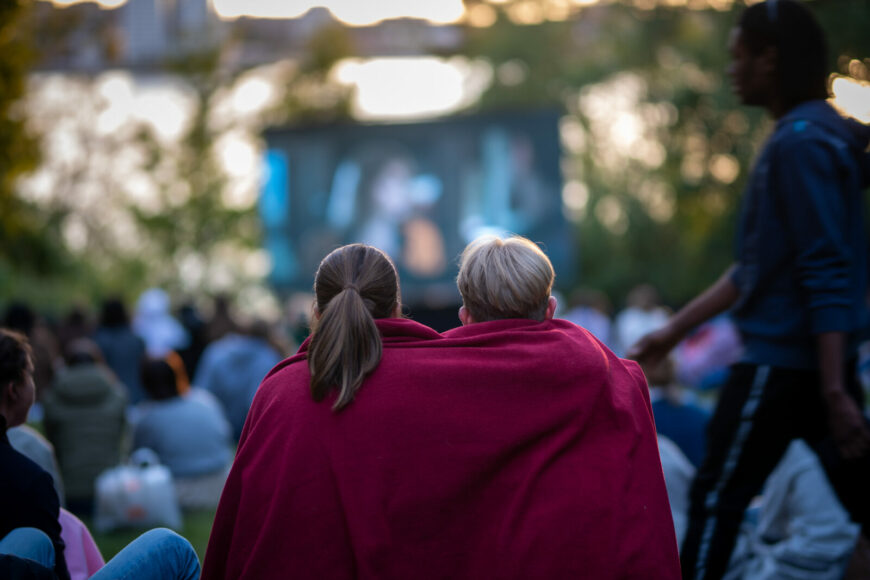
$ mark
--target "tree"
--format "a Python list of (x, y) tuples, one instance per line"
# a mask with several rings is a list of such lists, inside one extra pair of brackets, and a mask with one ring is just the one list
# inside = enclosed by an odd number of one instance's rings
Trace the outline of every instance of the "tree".
[[(30, 279), (20, 261), (8, 267), (12, 284), (4, 285), (5, 296), (27, 296), (38, 306), (55, 310), (74, 302), (94, 303), (111, 292), (132, 300), (148, 286), (158, 285), (178, 295), (198, 296), (219, 292), (235, 293), (265, 284), (256, 205), (258, 135), (263, 126), (304, 118), (332, 119), (349, 117), (349, 92), (328, 81), (329, 68), (350, 50), (344, 29), (330, 26), (314, 36), (308, 58), (300, 62), (270, 64), (280, 94), (269, 108), (240, 114), (232, 109), (233, 92), (258, 70), (234, 62), (235, 36), (218, 43), (201, 45), (164, 64), (164, 68), (138, 77), (125, 72), (86, 74), (47, 73), (31, 79), (32, 89), (28, 97), (29, 124), (45, 132), (45, 153), (35, 173), (17, 187), (12, 199), (22, 204), (25, 197), (40, 200), (27, 206), (39, 227), (32, 230), (43, 239), (57, 240), (45, 253), (51, 260)], [(105, 95), (118, 92), (133, 100), (152, 84), (174, 93), (183, 119), (180, 133), (167, 137), (155, 125), (132, 116), (113, 124), (113, 100)], [(226, 147), (241, 144), (255, 163), (243, 178), (229, 174), (223, 162)], [(34, 251), (20, 229), (11, 233), (22, 249)]]
[(19, 179), (37, 167), (39, 160), (38, 139), (28, 127), (23, 107), (26, 94), (27, 75), (36, 57), (30, 34), (29, 3), (19, 0), (1, 0), (0, 5), (0, 297), (9, 290), (18, 273), (42, 273), (58, 265), (56, 240), (44, 235), (43, 226), (36, 208), (18, 195)]

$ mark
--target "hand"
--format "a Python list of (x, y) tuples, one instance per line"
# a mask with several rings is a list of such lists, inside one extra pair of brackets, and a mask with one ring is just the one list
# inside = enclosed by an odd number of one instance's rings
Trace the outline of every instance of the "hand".
[(655, 365), (662, 361), (675, 346), (679, 341), (679, 337), (674, 332), (668, 324), (662, 328), (647, 334), (630, 347), (626, 353), (626, 358), (635, 360), (645, 365)]
[(843, 458), (848, 459), (855, 459), (867, 454), (870, 449), (870, 430), (867, 426), (864, 417), (854, 400), (843, 391), (825, 396), (828, 409), (828, 421), (832, 436)]

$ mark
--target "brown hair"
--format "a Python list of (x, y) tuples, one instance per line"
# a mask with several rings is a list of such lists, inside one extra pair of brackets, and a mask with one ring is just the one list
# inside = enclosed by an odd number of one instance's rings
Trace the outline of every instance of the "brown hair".
[(457, 285), (465, 307), (476, 322), (513, 318), (544, 319), (555, 276), (551, 262), (539, 247), (526, 238), (515, 236), (506, 239), (492, 238), (481, 238), (468, 245), (461, 256)]
[(339, 410), (350, 404), (366, 375), (377, 367), (382, 355), (382, 341), (374, 319), (391, 317), (399, 304), (399, 288), (398, 275), (392, 262), (381, 250), (362, 244), (351, 244), (334, 250), (322, 260), (315, 276), (314, 290), (319, 318), (314, 325), (309, 346), (308, 363), (311, 376), (311, 390), (314, 400), (321, 401), (333, 387), (340, 391), (332, 409)]
[(31, 347), (27, 339), (23, 334), (4, 328), (0, 328), (0, 387), (4, 387), (11, 382), (17, 384), (25, 379), (28, 371), (33, 369), (33, 359)]

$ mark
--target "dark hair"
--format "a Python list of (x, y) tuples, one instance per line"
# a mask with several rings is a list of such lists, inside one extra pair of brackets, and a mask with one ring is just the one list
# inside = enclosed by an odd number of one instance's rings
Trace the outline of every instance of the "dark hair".
[(738, 23), (742, 40), (751, 54), (757, 55), (769, 47), (777, 48), (777, 69), (779, 93), (786, 110), (806, 101), (827, 98), (827, 44), (824, 32), (813, 14), (802, 4), (794, 0), (769, 0), (747, 7), (741, 15)]
[(24, 380), (29, 369), (33, 368), (33, 360), (31, 347), (26, 337), (18, 332), (4, 328), (0, 328), (0, 387), (5, 387), (9, 382), (18, 383)]
[(67, 366), (72, 367), (79, 365), (96, 364), (100, 364), (105, 363), (99, 346), (93, 340), (86, 338), (78, 338), (71, 341), (65, 348), (64, 356)]
[(99, 325), (105, 328), (119, 328), (128, 326), (129, 320), (127, 312), (123, 302), (118, 298), (110, 298), (102, 302)]
[(29, 337), (36, 323), (36, 315), (29, 305), (23, 302), (16, 301), (9, 304), (5, 312), (3, 324), (6, 328), (20, 332)]
[(153, 358), (147, 357), (142, 361), (141, 368), (141, 379), (143, 387), (151, 399), (156, 400), (164, 400), (172, 398), (179, 394), (176, 372), (167, 360), (160, 358)]
[(392, 262), (381, 250), (362, 244), (353, 244), (337, 248), (322, 260), (315, 276), (314, 292), (320, 317), (314, 326), (309, 347), (308, 361), (311, 377), (311, 393), (316, 402), (322, 400), (332, 388), (338, 388), (339, 395), (332, 409), (339, 410), (350, 404), (366, 375), (376, 368), (382, 355), (382, 341), (374, 319), (391, 317), (399, 302), (399, 286), (398, 275)]

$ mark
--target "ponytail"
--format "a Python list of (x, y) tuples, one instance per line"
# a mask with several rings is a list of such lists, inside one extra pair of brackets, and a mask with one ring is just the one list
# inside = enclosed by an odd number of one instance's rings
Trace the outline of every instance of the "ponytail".
[(372, 316), (367, 310), (359, 293), (353, 289), (347, 288), (331, 300), (323, 313), (311, 340), (308, 361), (311, 377), (311, 391), (315, 401), (322, 401), (333, 386), (338, 386), (339, 395), (332, 409), (340, 410), (350, 403), (366, 375), (376, 368), (382, 355), (382, 344), (380, 334)]
[(379, 364), (383, 350), (381, 336), (374, 319), (391, 317), (398, 303), (398, 279), (393, 263), (379, 250), (359, 243), (336, 249), (324, 259), (315, 277), (315, 291), (320, 317), (312, 334), (308, 354), (308, 364), (311, 377), (311, 391), (314, 401), (322, 401), (333, 388), (338, 389), (338, 396), (332, 408), (337, 411), (349, 405), (365, 379)]

